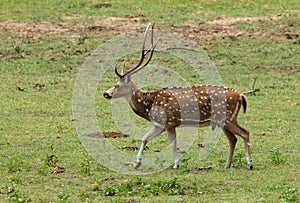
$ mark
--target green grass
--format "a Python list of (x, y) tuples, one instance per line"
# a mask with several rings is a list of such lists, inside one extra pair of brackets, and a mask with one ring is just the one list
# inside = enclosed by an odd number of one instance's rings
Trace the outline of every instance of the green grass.
[[(13, 21), (38, 25), (43, 22), (50, 22), (54, 25), (65, 23), (67, 31), (61, 31), (54, 33), (35, 30), (0, 29), (0, 202), (244, 202), (299, 202), (300, 180), (299, 172), (300, 160), (299, 152), (300, 116), (300, 92), (299, 17), (300, 5), (295, 1), (209, 1), (132, 1), (111, 1), (111, 8), (94, 8), (103, 1), (0, 1), (0, 22)], [(242, 139), (238, 139), (233, 165), (229, 170), (224, 169), (229, 148), (228, 141), (222, 136), (215, 150), (207, 159), (200, 161), (198, 144), (203, 143), (207, 130), (203, 128), (199, 129), (199, 135), (188, 153), (180, 155), (181, 165), (178, 170), (167, 169), (147, 176), (133, 176), (116, 173), (103, 166), (91, 157), (80, 142), (75, 129), (72, 111), (72, 99), (75, 79), (84, 62), (85, 58), (104, 42), (122, 31), (108, 28), (98, 30), (86, 29), (110, 17), (120, 17), (123, 24), (137, 24), (138, 29), (144, 29), (148, 22), (155, 22), (158, 28), (178, 31), (185, 35), (191, 32), (188, 28), (179, 29), (183, 23), (192, 21), (202, 29), (210, 31), (223, 28), (219, 25), (209, 25), (204, 22), (222, 17), (251, 17), (272, 16), (279, 14), (289, 14), (279, 19), (236, 23), (230, 28), (244, 32), (240, 37), (226, 36), (222, 38), (193, 39), (205, 49), (216, 65), (225, 85), (241, 90), (250, 90), (253, 80), (257, 77), (256, 87), (262, 89), (256, 95), (248, 95), (248, 113), (239, 117), (240, 124), (250, 131), (254, 170), (248, 170), (245, 161)], [(111, 116), (111, 104), (101, 96), (104, 91), (114, 85), (117, 80), (112, 70), (106, 76), (106, 83), (98, 88), (96, 98), (96, 112), (99, 125), (106, 131), (118, 131)], [(202, 83), (190, 69), (175, 59), (158, 54), (154, 56), (153, 62), (169, 67), (184, 75), (191, 84)], [(139, 147), (140, 140), (129, 137), (108, 140), (119, 149), (135, 155), (138, 152), (124, 147), (131, 145)], [(149, 143), (149, 149), (144, 152), (152, 154), (154, 150), (168, 147), (168, 137), (164, 134)], [(136, 125), (146, 128), (150, 125), (130, 112), (130, 117)], [(212, 166), (212, 170), (202, 171), (190, 171), (196, 166)], [(57, 166), (64, 167), (66, 172), (54, 174), (50, 173)], [(130, 17), (138, 17), (137, 23), (130, 21)], [(136, 29), (127, 27), (123, 32)], [(256, 36), (257, 32), (268, 34)]]

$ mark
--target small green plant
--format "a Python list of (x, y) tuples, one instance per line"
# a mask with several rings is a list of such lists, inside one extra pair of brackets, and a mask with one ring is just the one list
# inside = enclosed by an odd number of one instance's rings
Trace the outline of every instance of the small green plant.
[(186, 169), (187, 167), (188, 169), (189, 161), (191, 158), (189, 154), (184, 154), (182, 158), (181, 159), (181, 166)]
[(15, 44), (14, 49), (16, 53), (21, 53), (22, 50), (20, 45), (16, 45)]
[(283, 201), (284, 203), (289, 202), (299, 202), (300, 199), (299, 198), (300, 194), (298, 190), (294, 187), (291, 187), (285, 184), (284, 186), (284, 190), (281, 194), (280, 197)]
[(81, 171), (84, 175), (88, 175), (88, 177), (91, 173), (91, 167), (90, 160), (87, 158), (85, 158), (81, 163)]
[(283, 160), (282, 155), (277, 148), (273, 148), (275, 149), (270, 150), (270, 153), (269, 158), (273, 164), (278, 165), (281, 163), (284, 163), (284, 158)]
[(51, 153), (46, 155), (46, 156), (43, 161), (44, 161), (45, 165), (50, 166), (48, 167), (53, 167), (57, 166), (58, 161), (59, 163), (58, 156), (53, 152), (55, 151), (53, 145), (50, 145), (50, 149)]
[(66, 194), (62, 192), (61, 191), (58, 195), (59, 201), (57, 202), (61, 203), (65, 203), (70, 202), (69, 199), (70, 199), (70, 195), (68, 194)]
[(243, 166), (242, 160), (243, 158), (243, 154), (241, 152), (237, 152), (233, 158), (232, 162), (235, 167), (239, 167)]
[(57, 127), (57, 131), (58, 133), (62, 133), (63, 131), (63, 126), (60, 122), (58, 125), (57, 123), (56, 129)]
[(81, 38), (77, 39), (79, 40), (78, 45), (83, 45), (84, 44), (86, 39), (88, 39), (88, 36), (87, 35), (83, 35), (79, 37)]
[(48, 154), (44, 160), (44, 162), (47, 166), (51, 167), (55, 167), (56, 166), (58, 162), (58, 158), (57, 155), (53, 154)]
[(177, 177), (174, 177), (173, 179), (165, 181), (165, 180), (152, 181), (146, 182), (144, 181), (140, 178), (132, 180), (129, 180), (126, 182), (115, 184), (114, 184), (103, 189), (102, 192), (105, 196), (111, 196), (124, 195), (133, 196), (138, 194), (139, 195), (144, 197), (149, 196), (170, 195), (184, 195), (184, 189), (185, 189), (178, 181)]
[(8, 161), (6, 163), (6, 167), (8, 172), (11, 173), (17, 172), (21, 170), (20, 168), (23, 163), (22, 159), (20, 158), (22, 157), (16, 156), (11, 156), (13, 157), (8, 157)]
[(92, 183), (91, 184), (91, 190), (94, 191), (99, 191), (100, 187), (98, 182), (96, 181)]
[(21, 194), (19, 190), (13, 190), (13, 192), (9, 193), (7, 197), (8, 201), (8, 202), (15, 203), (28, 203), (33, 201), (31, 199), (27, 199), (24, 197), (25, 196)]
[(130, 139), (129, 144), (133, 144), (132, 145), (136, 143), (138, 141), (135, 139)]

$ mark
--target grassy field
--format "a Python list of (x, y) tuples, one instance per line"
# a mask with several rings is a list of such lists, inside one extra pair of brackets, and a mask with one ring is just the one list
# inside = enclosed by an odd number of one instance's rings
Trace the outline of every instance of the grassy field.
[[(259, 1), (227, 1), (223, 0), (205, 1), (139, 1), (135, 0), (102, 2), (93, 0), (81, 1), (14, 1), (0, 0), (0, 7), (0, 194), (0, 202), (300, 202), (300, 196), (300, 102), (300, 5), (298, 1), (263, 0)], [(240, 124), (250, 131), (254, 170), (248, 170), (244, 156), (244, 149), (242, 140), (238, 138), (232, 169), (224, 169), (229, 148), (226, 138), (222, 136), (215, 150), (207, 159), (200, 161), (198, 144), (203, 142), (207, 129), (199, 129), (199, 136), (187, 154), (180, 155), (181, 165), (178, 170), (169, 169), (143, 176), (134, 176), (121, 174), (110, 170), (93, 159), (86, 151), (76, 133), (72, 111), (72, 99), (75, 80), (86, 58), (100, 45), (117, 35), (131, 31), (144, 30), (149, 22), (156, 22), (156, 28), (177, 32), (194, 41), (206, 51), (216, 65), (225, 85), (244, 91), (252, 88), (253, 79), (257, 77), (256, 86), (262, 90), (254, 95), (248, 95), (248, 113), (239, 117)], [(107, 76), (105, 85), (99, 86), (96, 97), (96, 110), (99, 126), (106, 131), (118, 131), (112, 120), (111, 104), (102, 97), (102, 92), (114, 85), (117, 80), (112, 71)], [(129, 138), (107, 138), (119, 148), (134, 154), (141, 141)], [(148, 153), (152, 153), (156, 149), (168, 146), (168, 140), (165, 134), (149, 143)], [(154, 57), (154, 61), (181, 73), (185, 72), (180, 65), (172, 60), (160, 60)], [(139, 126), (149, 127), (144, 121), (132, 114), (132, 118)], [(191, 71), (188, 80), (192, 83), (200, 83)], [(201, 166), (212, 166), (210, 170), (192, 170)]]

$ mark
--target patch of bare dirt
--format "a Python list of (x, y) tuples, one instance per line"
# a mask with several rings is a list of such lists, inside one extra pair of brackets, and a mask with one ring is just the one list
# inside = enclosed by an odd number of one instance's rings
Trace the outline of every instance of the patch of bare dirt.
[(70, 25), (69, 23), (64, 23), (66, 22), (54, 24), (56, 23), (54, 23), (42, 21), (43, 22), (22, 22), (10, 21), (6, 21), (4, 22), (0, 22), (0, 32), (14, 32), (19, 33), (22, 35), (26, 35), (26, 36), (30, 35), (34, 35), (39, 36), (45, 34), (62, 34), (67, 32)]
[(87, 135), (88, 137), (99, 138), (113, 138), (128, 137), (128, 135), (122, 133), (116, 132), (93, 132), (95, 133), (91, 133)]
[(265, 66), (261, 65), (253, 67), (252, 70), (257, 71), (257, 70), (262, 71), (269, 72), (276, 71), (284, 73), (287, 72), (300, 72), (300, 66), (295, 64), (286, 64), (288, 65), (284, 65), (280, 66), (281, 65), (275, 66)]
[(76, 19), (82, 19), (84, 16), (73, 15), (75, 16), (64, 16), (63, 18), (66, 22), (56, 23), (49, 22), (43, 21), (32, 21), (24, 22), (10, 21), (0, 22), (0, 32), (13, 32), (18, 33), (22, 36), (29, 36), (38, 37), (45, 34), (66, 35), (77, 38), (84, 34), (85, 35), (106, 35), (119, 34), (137, 30), (142, 29), (147, 25), (139, 22), (144, 15), (138, 16), (127, 16), (126, 18), (112, 17), (105, 18), (99, 17), (93, 17), (93, 23), (87, 23), (83, 22), (75, 23), (67, 22)]
[[(300, 24), (290, 23), (285, 23), (278, 21), (281, 19), (287, 18), (290, 16), (287, 14), (279, 14), (269, 17), (225, 17), (220, 17), (206, 22), (198, 20), (189, 20), (185, 22), (181, 25), (173, 28), (174, 31), (182, 34), (192, 39), (199, 40), (217, 40), (231, 38), (229, 39), (244, 38), (275, 38), (296, 39), (300, 39), (299, 33), (294, 33), (291, 28), (298, 26)], [(245, 22), (251, 25), (260, 21), (272, 21), (272, 27), (266, 28), (267, 27), (250, 26), (246, 29), (242, 29), (241, 27), (237, 26), (238, 23)], [(275, 27), (281, 29), (274, 29)]]
[[(280, 38), (300, 40), (300, 34), (295, 32), (293, 28), (300, 27), (300, 22), (294, 22), (290, 23), (278, 21), (290, 17), (288, 14), (278, 14), (273, 16), (267, 17), (219, 17), (208, 21), (198, 20), (189, 20), (177, 26), (170, 28), (174, 31), (195, 40), (217, 40), (229, 38), (231, 39), (242, 38)], [(38, 37), (46, 34), (63, 35), (71, 36), (69, 38), (78, 38), (84, 35), (89, 36), (102, 36), (115, 35), (132, 31), (140, 30), (144, 30), (147, 24), (142, 22), (142, 19), (146, 16), (141, 13), (137, 16), (132, 16), (130, 15), (123, 18), (117, 17), (110, 17), (106, 18), (100, 17), (88, 17), (88, 20), (93, 22), (79, 22), (75, 23), (70, 21), (78, 19), (83, 19), (84, 17), (79, 15), (69, 16), (64, 16), (63, 18), (65, 22), (58, 23), (44, 22), (22, 22), (10, 21), (0, 22), (0, 32), (15, 32), (20, 34), (20, 36), (25, 36)], [(262, 26), (250, 26), (246, 29), (237, 25), (242, 22), (246, 22), (250, 25), (260, 21), (268, 21), (272, 22), (272, 27), (267, 28)]]
[(225, 17), (221, 17), (208, 21), (207, 24), (223, 26), (230, 26), (240, 22), (254, 23), (260, 21), (264, 20), (268, 20), (269, 21), (282, 19), (283, 17), (287, 17), (290, 15), (286, 14), (279, 14), (269, 17), (264, 16), (258, 17), (229, 17), (223, 18)]

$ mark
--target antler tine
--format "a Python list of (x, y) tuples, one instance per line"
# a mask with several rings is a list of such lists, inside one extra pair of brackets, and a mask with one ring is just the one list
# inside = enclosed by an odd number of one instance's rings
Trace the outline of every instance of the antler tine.
[[(151, 47), (150, 45), (150, 47), (145, 53), (145, 49), (146, 39), (148, 32), (149, 28), (151, 24), (152, 23), (149, 23), (144, 33), (144, 36), (142, 50), (142, 57), (146, 55)], [(153, 34), (154, 22), (152, 25), (152, 36)]]
[(120, 78), (122, 78), (124, 75), (118, 73), (117, 66), (117, 65), (119, 61), (118, 59), (117, 61), (114, 68), (116, 75)]
[[(144, 34), (144, 39), (142, 49), (142, 55), (139, 64), (134, 68), (127, 72), (125, 75), (131, 75), (137, 72), (143, 68), (149, 63), (152, 58), (152, 56), (154, 52), (155, 46), (156, 48), (157, 43), (159, 40), (153, 45), (154, 33), (154, 24), (152, 24), (151, 39), (151, 44), (149, 48), (145, 52), (145, 44), (148, 31), (149, 27), (150, 27), (151, 23), (149, 23)], [(151, 51), (150, 55), (147, 61), (141, 67), (141, 65), (143, 62), (145, 57), (149, 51)]]
[(131, 74), (133, 74), (137, 72), (143, 68), (148, 65), (148, 64), (151, 60), (154, 52), (155, 50), (155, 48), (159, 40), (160, 39), (158, 39), (152, 48), (151, 51), (150, 55), (147, 61), (140, 67), (132, 72)]
[(149, 51), (150, 50), (153, 43), (152, 44), (153, 40), (153, 32), (154, 24), (152, 24), (152, 39), (150, 48), (145, 52), (145, 47), (146, 39), (149, 28), (151, 24), (152, 23), (149, 23), (144, 33), (144, 36), (142, 48), (141, 58), (137, 66), (132, 69), (133, 70), (134, 70), (139, 67), (142, 63), (146, 55)]

